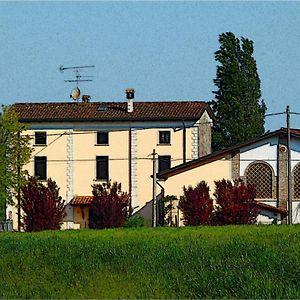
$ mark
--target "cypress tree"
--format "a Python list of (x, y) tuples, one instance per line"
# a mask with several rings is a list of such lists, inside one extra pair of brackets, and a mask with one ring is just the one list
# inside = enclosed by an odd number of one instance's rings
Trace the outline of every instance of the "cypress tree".
[(264, 133), (264, 121), (266, 106), (264, 102), (261, 98), (260, 81), (255, 60), (253, 57), (253, 41), (242, 37), (240, 41), (232, 32), (226, 32), (219, 35), (220, 49), (215, 52), (215, 59), (220, 63), (217, 67), (216, 78), (214, 82), (219, 90), (213, 92), (216, 98), (212, 102), (212, 108), (216, 116), (213, 134), (213, 149), (217, 150), (243, 142), (260, 135)]

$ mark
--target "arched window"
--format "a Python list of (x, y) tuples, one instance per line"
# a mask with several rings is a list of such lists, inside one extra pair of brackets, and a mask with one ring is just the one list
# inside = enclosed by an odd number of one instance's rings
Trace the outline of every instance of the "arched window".
[(251, 184), (255, 186), (256, 192), (256, 198), (262, 199), (265, 198), (269, 199), (272, 198), (272, 171), (271, 167), (267, 164), (263, 162), (255, 162), (250, 165), (247, 169), (246, 174), (246, 180), (247, 184)]
[(298, 163), (295, 167), (293, 171), (294, 185), (293, 184), (294, 188), (294, 197), (292, 198), (299, 199), (300, 197), (300, 163)]

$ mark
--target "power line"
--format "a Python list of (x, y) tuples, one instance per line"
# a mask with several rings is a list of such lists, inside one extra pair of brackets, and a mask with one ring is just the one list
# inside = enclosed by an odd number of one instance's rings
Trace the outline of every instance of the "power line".
[[(101, 129), (90, 130), (78, 129), (72, 129), (76, 131), (67, 134), (78, 135), (87, 134), (91, 134), (103, 131), (112, 132), (119, 132), (128, 131), (129, 127), (127, 130), (127, 128), (121, 129), (123, 128), (117, 128), (113, 130), (109, 130), (105, 128)], [(180, 130), (184, 128), (179, 126), (177, 127), (162, 127), (156, 128), (158, 127), (153, 128), (149, 127), (143, 128), (138, 128), (133, 126), (132, 128), (139, 130), (158, 129), (156, 130), (174, 129), (172, 130), (178, 129)], [(189, 128), (196, 128), (200, 127), (198, 125), (209, 124), (213, 125), (213, 122), (202, 122), (197, 125), (187, 126), (186, 125), (187, 130)], [(27, 130), (39, 132), (43, 131), (44, 132), (48, 130), (46, 129), (36, 129), (38, 130), (28, 128)], [(46, 136), (56, 136), (61, 135), (61, 133), (46, 133)], [(26, 136), (34, 138), (36, 134), (24, 134), (24, 136)], [(61, 129), (47, 129), (50, 130), (63, 130)]]

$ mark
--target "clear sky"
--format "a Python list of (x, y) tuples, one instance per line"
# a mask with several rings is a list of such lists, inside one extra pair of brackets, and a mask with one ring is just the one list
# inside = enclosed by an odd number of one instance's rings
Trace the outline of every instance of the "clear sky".
[[(87, 70), (81, 75), (94, 75), (93, 82), (83, 83), (79, 86), (83, 94), (90, 94), (93, 101), (125, 101), (124, 88), (133, 87), (136, 91), (136, 100), (199, 100), (210, 101), (214, 96), (212, 92), (215, 88), (213, 81), (216, 75), (216, 64), (213, 53), (219, 48), (218, 37), (221, 32), (231, 31), (238, 37), (244, 36), (254, 41), (255, 56), (261, 81), (262, 94), (268, 108), (268, 113), (284, 111), (289, 104), (293, 112), (300, 112), (300, 2), (257, 1), (251, 2), (238, 1), (178, 2), (165, 1), (97, 2), (38, 2), (0, 2), (0, 35), (1, 39), (0, 54), (1, 104), (11, 104), (15, 102), (46, 102), (71, 101), (69, 95), (74, 85), (63, 80), (75, 78), (72, 71), (59, 72), (59, 66), (96, 65), (94, 69)], [(273, 130), (285, 125), (284, 116), (266, 118), (266, 129)], [(293, 115), (292, 126), (300, 128), (300, 116)]]

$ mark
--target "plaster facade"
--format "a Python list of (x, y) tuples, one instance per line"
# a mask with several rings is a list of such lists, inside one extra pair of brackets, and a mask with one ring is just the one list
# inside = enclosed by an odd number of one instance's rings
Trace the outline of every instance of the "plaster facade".
[[(67, 204), (67, 215), (64, 228), (86, 228), (88, 223), (88, 208), (73, 207), (69, 204), (74, 196), (87, 196), (92, 195), (92, 184), (107, 182), (105, 180), (96, 180), (96, 156), (108, 156), (108, 171), (110, 180), (122, 183), (122, 190), (130, 193), (132, 200), (132, 207), (136, 210), (140, 208), (148, 201), (152, 199), (152, 182), (151, 175), (153, 174), (151, 154), (154, 148), (158, 155), (171, 155), (171, 167), (183, 163), (183, 143), (185, 142), (186, 161), (190, 161), (194, 156), (193, 152), (194, 148), (192, 136), (196, 137), (198, 141), (210, 141), (210, 127), (206, 127), (201, 136), (193, 131), (195, 122), (185, 122), (186, 132), (184, 141), (182, 121), (166, 121), (162, 120), (153, 122), (72, 122), (47, 122), (31, 123), (26, 133), (32, 137), (32, 145), (34, 149), (32, 158), (26, 168), (30, 174), (34, 176), (34, 156), (47, 156), (47, 177), (55, 180), (60, 189), (60, 194)], [(46, 145), (34, 145), (34, 136), (36, 131), (46, 131), (47, 141)], [(97, 131), (108, 131), (109, 143), (102, 145), (97, 144)], [(159, 144), (159, 134), (161, 130), (170, 132), (171, 139), (169, 144)], [(15, 208), (9, 206), (8, 211), (13, 211), (14, 228), (17, 228), (17, 218)], [(204, 153), (210, 150), (210, 145), (201, 152), (198, 148), (198, 153)], [(196, 128), (200, 129), (198, 123)], [(207, 113), (207, 118), (211, 121)]]

